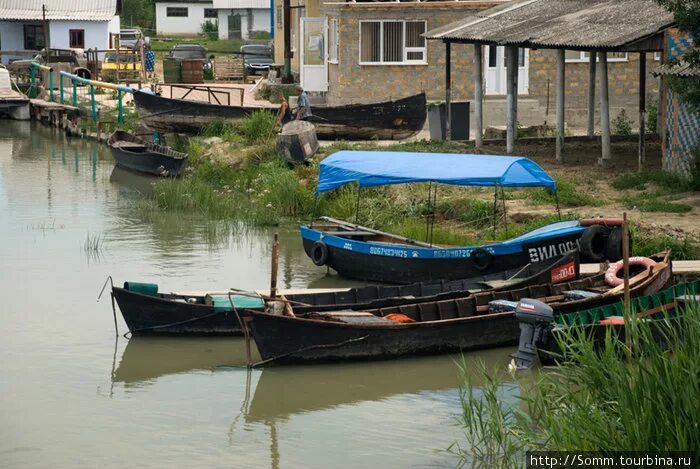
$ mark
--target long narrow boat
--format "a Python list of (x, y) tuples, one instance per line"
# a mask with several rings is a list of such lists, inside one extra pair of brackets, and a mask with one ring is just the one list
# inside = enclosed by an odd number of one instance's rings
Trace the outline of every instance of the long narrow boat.
[(107, 142), (118, 166), (129, 170), (161, 176), (174, 177), (179, 176), (185, 166), (188, 154), (175, 151), (168, 147), (149, 142), (123, 130), (116, 130), (109, 138)]
[[(317, 137), (321, 139), (347, 139), (352, 140), (375, 139), (402, 139), (414, 135), (423, 128), (427, 116), (426, 95), (422, 93), (397, 100), (375, 103), (338, 106), (313, 106), (312, 111), (314, 116), (309, 120), (315, 124)], [(199, 133), (206, 125), (220, 121), (236, 121), (261, 108), (275, 114), (278, 109), (244, 106), (230, 106), (190, 100), (167, 98), (143, 91), (133, 93), (138, 112), (145, 124), (154, 129), (165, 132)]]
[[(541, 332), (534, 343), (540, 363), (544, 365), (554, 365), (559, 358), (566, 356), (566, 344), (568, 339), (567, 332), (575, 331), (572, 337), (577, 337), (581, 334), (593, 341), (594, 348), (603, 347), (608, 332), (624, 343), (626, 330), (624, 319), (624, 305), (621, 301), (616, 303), (557, 316), (550, 322), (541, 324)], [(632, 299), (630, 309), (639, 320), (650, 321), (652, 334), (661, 330), (656, 327), (659, 320), (676, 317), (687, 304), (698, 303), (695, 299), (700, 292), (700, 280), (686, 283), (677, 284), (662, 291)], [(659, 334), (654, 338), (663, 341), (667, 339), (666, 334)]]
[[(474, 292), (489, 289), (499, 290), (543, 283), (558, 283), (578, 278), (580, 264), (577, 252), (571, 252), (562, 256), (516, 269), (467, 280), (436, 281), (397, 286), (377, 285), (332, 291), (288, 295), (284, 298), (293, 304), (296, 312), (348, 309), (362, 309), (384, 307), (415, 302), (462, 297)], [(227, 293), (197, 294), (159, 293), (157, 285), (127, 282), (124, 288), (113, 287), (112, 292), (130, 332), (135, 335), (228, 335), (241, 333), (238, 320), (232, 309)], [(232, 300), (237, 308), (247, 306), (262, 310), (263, 303), (262, 299), (232, 293)]]
[[(596, 276), (556, 285), (546, 284), (496, 292), (477, 293), (464, 298), (395, 306), (360, 312), (306, 313), (293, 317), (250, 310), (244, 313), (264, 363), (289, 363), (381, 359), (412, 355), (436, 354), (495, 347), (516, 344), (519, 337), (515, 309), (520, 300), (532, 298), (546, 302), (556, 314), (560, 314), (617, 302), (623, 294), (623, 289), (607, 285), (604, 273)], [(670, 250), (651, 257), (656, 263), (644, 276), (635, 276), (630, 288), (632, 296), (656, 293), (667, 284), (671, 275)]]
[[(306, 253), (317, 266), (326, 265), (345, 277), (377, 282), (406, 283), (444, 278), (449, 279), (467, 278), (512, 268), (558, 256), (573, 249), (581, 249), (584, 262), (601, 262), (612, 244), (619, 245), (621, 237), (612, 237), (610, 228), (598, 223), (620, 223), (612, 220), (564, 221), (551, 223), (509, 240), (476, 246), (447, 247), (411, 239), (328, 217), (322, 217), (318, 222), (300, 226), (300, 233)], [(555, 191), (556, 183), (540, 166), (527, 158), (488, 155), (384, 152), (371, 151), (340, 151), (329, 156), (321, 162), (316, 196), (353, 182), (358, 183), (360, 188), (384, 185), (426, 182), (465, 186), (516, 187), (543, 187)]]

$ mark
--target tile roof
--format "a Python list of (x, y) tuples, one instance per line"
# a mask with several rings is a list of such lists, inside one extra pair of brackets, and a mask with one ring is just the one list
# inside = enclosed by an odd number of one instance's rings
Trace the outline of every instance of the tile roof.
[(117, 0), (0, 0), (0, 20), (42, 20), (42, 5), (46, 5), (46, 19), (52, 20), (109, 21), (115, 16), (117, 8)]

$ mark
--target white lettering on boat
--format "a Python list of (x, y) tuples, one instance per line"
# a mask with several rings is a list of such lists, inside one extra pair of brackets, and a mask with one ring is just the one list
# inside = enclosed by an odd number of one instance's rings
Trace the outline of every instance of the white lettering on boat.
[(580, 241), (578, 240), (564, 242), (536, 247), (530, 248), (528, 250), (530, 262), (540, 262), (554, 257), (563, 255), (570, 251), (580, 249)]
[(373, 247), (375, 246), (369, 248), (369, 253), (374, 255), (378, 255), (395, 257), (408, 258), (408, 253), (406, 250), (393, 248), (379, 247)]
[(353, 250), (352, 244), (347, 242), (343, 244), (343, 249), (348, 250)]

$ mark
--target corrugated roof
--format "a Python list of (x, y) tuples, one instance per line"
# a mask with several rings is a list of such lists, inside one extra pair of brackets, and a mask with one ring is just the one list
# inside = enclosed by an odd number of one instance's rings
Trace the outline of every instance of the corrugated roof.
[(101, 21), (111, 20), (115, 16), (117, 5), (117, 0), (0, 0), (0, 20), (42, 20), (42, 4), (46, 6), (46, 19), (51, 20), (68, 20)]
[(652, 72), (653, 75), (658, 76), (668, 76), (686, 78), (700, 78), (700, 68), (684, 62), (676, 64), (664, 64)]
[(217, 9), (232, 9), (261, 8), (270, 9), (270, 0), (213, 0), (213, 7)]
[(520, 0), (476, 13), (425, 34), (428, 39), (445, 39), (471, 43), (476, 42), (537, 48), (552, 48), (613, 50), (646, 38), (675, 24), (672, 14), (660, 6), (653, 0)]

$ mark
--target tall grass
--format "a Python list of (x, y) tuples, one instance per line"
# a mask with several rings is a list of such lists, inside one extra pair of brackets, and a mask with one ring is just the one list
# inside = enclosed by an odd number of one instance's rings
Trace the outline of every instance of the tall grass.
[(273, 137), (276, 131), (276, 115), (268, 110), (261, 110), (255, 111), (235, 124), (236, 132), (244, 138), (247, 143), (260, 143)]
[(627, 195), (621, 198), (620, 200), (626, 208), (631, 209), (636, 208), (643, 212), (655, 212), (678, 213), (686, 213), (691, 211), (692, 207), (686, 204), (669, 201), (661, 198), (656, 194), (648, 194), (643, 193), (635, 195)]
[[(631, 348), (610, 333), (600, 348), (596, 348), (587, 335), (575, 328), (563, 334), (561, 345), (567, 352), (566, 359), (556, 371), (545, 372), (521, 393), (519, 404), (504, 403), (497, 393), (502, 377), (486, 376), (486, 383), (477, 388), (466, 371), (467, 363), (462, 362), (463, 387), (461, 392), (462, 410), (461, 420), (468, 445), (455, 444), (448, 448), (460, 458), (461, 463), (481, 467), (525, 467), (524, 453), (529, 450), (552, 451), (689, 451), (700, 457), (700, 425), (700, 308), (696, 304), (678, 318), (647, 322), (637, 321), (627, 328), (631, 339)], [(658, 344), (654, 337), (664, 337), (667, 344), (671, 344), (670, 350)]]
[(581, 184), (566, 178), (556, 178), (557, 190), (556, 194), (548, 189), (534, 189), (527, 192), (527, 199), (536, 204), (555, 204), (558, 196), (560, 206), (565, 207), (597, 206), (601, 205), (601, 201), (591, 191), (582, 189)]
[(611, 186), (618, 190), (643, 190), (647, 188), (648, 184), (653, 184), (667, 193), (675, 193), (690, 190), (690, 182), (671, 173), (663, 171), (654, 171), (646, 170), (641, 172), (627, 173), (623, 174), (617, 177), (611, 182)]

